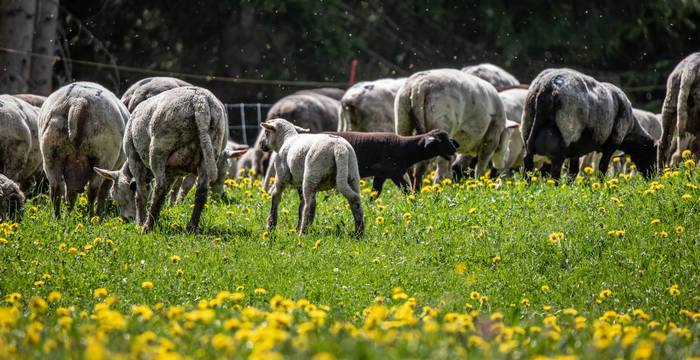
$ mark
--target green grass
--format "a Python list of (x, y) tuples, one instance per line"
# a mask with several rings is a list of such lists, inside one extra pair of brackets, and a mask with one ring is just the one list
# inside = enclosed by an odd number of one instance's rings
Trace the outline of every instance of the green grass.
[[(504, 358), (567, 355), (589, 358), (640, 357), (651, 344), (653, 358), (686, 358), (700, 355), (700, 270), (700, 201), (700, 170), (682, 167), (651, 182), (640, 178), (588, 177), (557, 186), (540, 179), (529, 182), (519, 178), (450, 184), (408, 197), (387, 183), (380, 203), (370, 202), (368, 192), (363, 193), (367, 234), (359, 240), (352, 237), (352, 217), (343, 197), (331, 192), (318, 194), (317, 217), (310, 234), (298, 237), (295, 231), (298, 200), (295, 192), (289, 191), (282, 200), (279, 227), (270, 235), (264, 231), (270, 200), (249, 180), (226, 188), (225, 201), (209, 201), (196, 237), (183, 232), (191, 211), (192, 194), (181, 204), (164, 210), (155, 231), (142, 236), (133, 223), (122, 223), (114, 207), (101, 219), (86, 219), (84, 205), (63, 219), (53, 220), (46, 196), (35, 197), (25, 207), (24, 221), (13, 229), (4, 224), (0, 252), (0, 358), (127, 356), (151, 358), (158, 355), (308, 358), (318, 353), (339, 358), (426, 358), (483, 357)], [(270, 315), (250, 316), (239, 309), (249, 306), (268, 312), (274, 294), (293, 300), (306, 299), (325, 313), (311, 332), (300, 335), (299, 325), (310, 320), (314, 309), (287, 309), (292, 321), (272, 329)], [(188, 313), (200, 307), (214, 310), (214, 320), (168, 316), (168, 310), (179, 305)], [(106, 329), (106, 310), (94, 307), (105, 301), (125, 320), (124, 328)], [(133, 313), (133, 306), (146, 304), (156, 315), (145, 320)], [(240, 292), (245, 296), (236, 302), (222, 293), (213, 306), (198, 303), (216, 298), (221, 291)], [(62, 329), (56, 309), (71, 307), (71, 323)], [(587, 320), (582, 328), (575, 328), (574, 316), (562, 312), (570, 307)], [(32, 297), (47, 299), (52, 291), (62, 295), (45, 308)], [(229, 328), (224, 323), (233, 317), (247, 325)], [(119, 298), (93, 296), (98, 287)], [(35, 342), (32, 337), (33, 323), (43, 324)], [(401, 306), (411, 308), (412, 317), (401, 317)], [(454, 319), (448, 313), (467, 314), (475, 309), (479, 313)], [(550, 314), (557, 316), (557, 327), (545, 318)], [(20, 293), (23, 299), (12, 302), (10, 293)], [(558, 241), (549, 241), (552, 233), (563, 233)], [(608, 309), (617, 313), (599, 321)], [(372, 313), (381, 319), (375, 326), (371, 322)], [(382, 304), (390, 313), (379, 317)], [(674, 284), (681, 294), (670, 294)], [(254, 289), (266, 289), (266, 294), (256, 294)], [(648, 318), (633, 312), (641, 308)], [(148, 280), (154, 287), (141, 287)]]

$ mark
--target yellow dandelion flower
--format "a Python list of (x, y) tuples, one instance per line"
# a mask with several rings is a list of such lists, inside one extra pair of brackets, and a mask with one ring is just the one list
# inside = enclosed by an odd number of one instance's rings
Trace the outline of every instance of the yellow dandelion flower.
[(36, 286), (41, 286), (45, 284), (45, 282), (43, 281), (35, 281), (34, 284)]
[(659, 220), (661, 219), (653, 219), (651, 222), (651, 224), (654, 224), (662, 222)]
[(611, 295), (612, 294), (611, 290), (607, 289), (606, 289), (602, 291), (601, 291), (599, 295), (600, 298), (605, 298)]
[(552, 307), (553, 306), (545, 305), (543, 306), (543, 310), (547, 311), (551, 311)]
[(141, 287), (144, 288), (153, 288), (154, 285), (153, 284), (151, 281), (144, 281), (143, 283), (142, 281)]
[(668, 237), (668, 233), (664, 231), (660, 231), (662, 232), (658, 232), (658, 233), (660, 236), (665, 238)]
[(380, 261), (380, 259), (376, 258), (375, 257), (372, 261), (374, 262), (372, 263), (379, 263)]
[(685, 161), (684, 165), (689, 168), (694, 168), (696, 164), (692, 159), (689, 159)]
[(254, 291), (255, 294), (258, 295), (264, 295), (266, 294), (266, 290), (263, 288), (256, 288)]
[(564, 234), (560, 232), (553, 232), (555, 233), (551, 233), (548, 238), (550, 243), (556, 243), (564, 239)]
[(601, 186), (601, 184), (597, 182), (596, 182), (591, 185), (592, 190), (598, 190)]
[(377, 224), (381, 224), (384, 223), (385, 220), (384, 217), (380, 216), (378, 216), (375, 220)]
[(542, 285), (541, 288), (542, 291), (549, 291), (550, 289), (548, 285)]
[(680, 289), (679, 291), (678, 286), (676, 283), (669, 288), (669, 293), (674, 296), (676, 296), (680, 294)]
[(312, 248), (312, 250), (317, 250), (319, 247), (321, 243), (321, 240), (317, 240)]
[(104, 288), (97, 288), (93, 293), (94, 297), (99, 298), (104, 298), (108, 295), (108, 291)]
[(170, 257), (170, 260), (173, 262), (177, 262), (181, 260), (180, 256), (174, 255)]
[(182, 276), (184, 273), (185, 272), (181, 269), (179, 269), (176, 271), (176, 275), (178, 276)]
[(480, 296), (479, 292), (475, 291), (472, 291), (470, 294), (470, 298), (474, 300), (476, 300), (480, 298)]
[(563, 310), (563, 312), (565, 315), (569, 315), (574, 316), (578, 314), (577, 310), (573, 308), (567, 308)]
[(692, 195), (685, 193), (687, 194), (682, 195), (681, 198), (687, 200), (692, 198)]
[(675, 230), (677, 234), (680, 234), (684, 232), (684, 227), (679, 225), (679, 226), (676, 227)]
[(492, 262), (495, 263), (496, 263), (496, 262), (501, 260), (501, 257), (499, 256), (495, 256), (492, 258)]
[(465, 263), (461, 262), (460, 262), (456, 264), (454, 268), (454, 272), (457, 274), (464, 274), (466, 271), (467, 267)]
[(587, 167), (584, 168), (584, 173), (588, 175), (592, 174), (594, 171), (592, 167), (587, 166)]
[(403, 218), (406, 219), (410, 219), (412, 218), (412, 214), (408, 212), (407, 212), (403, 214)]
[(50, 292), (47, 298), (48, 302), (53, 303), (51, 302), (55, 302), (61, 299), (62, 296), (60, 292), (56, 291), (51, 291), (53, 292)]
[(522, 299), (521, 299), (520, 303), (525, 306), (527, 307), (531, 306), (530, 305), (529, 299), (525, 298), (524, 298)]
[(69, 253), (70, 254), (75, 254), (77, 253), (77, 249), (75, 247), (71, 247), (71, 249), (70, 247), (68, 251)]

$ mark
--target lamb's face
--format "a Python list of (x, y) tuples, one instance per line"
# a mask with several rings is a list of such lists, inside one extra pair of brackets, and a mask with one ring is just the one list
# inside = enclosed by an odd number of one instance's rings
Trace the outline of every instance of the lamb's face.
[(436, 151), (437, 155), (442, 157), (447, 160), (450, 160), (452, 155), (454, 155), (459, 145), (455, 140), (450, 138), (446, 131), (440, 130), (433, 130), (427, 134), (426, 147), (428, 149)]
[(277, 151), (276, 143), (277, 133), (277, 129), (274, 121), (267, 121), (261, 124), (263, 128), (263, 135), (260, 142), (261, 148), (264, 152), (273, 151)]

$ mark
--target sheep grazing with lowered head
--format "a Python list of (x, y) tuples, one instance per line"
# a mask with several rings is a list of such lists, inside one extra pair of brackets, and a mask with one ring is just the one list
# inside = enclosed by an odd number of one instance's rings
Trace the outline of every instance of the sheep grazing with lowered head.
[[(124, 137), (124, 149), (128, 158), (119, 171), (113, 171), (97, 168), (93, 169), (99, 174), (113, 181), (112, 197), (117, 201), (122, 218), (136, 216), (137, 224), (143, 224), (142, 232), (145, 233), (153, 229), (157, 221), (170, 185), (175, 178), (190, 174), (197, 174), (198, 178), (194, 208), (187, 228), (187, 232), (195, 232), (198, 227), (202, 211), (206, 202), (210, 185), (215, 187), (225, 179), (226, 156), (238, 156), (242, 153), (228, 154), (225, 151), (228, 123), (223, 104), (208, 90), (197, 87), (179, 87), (161, 93), (146, 100), (136, 108), (127, 126)], [(150, 178), (156, 178), (147, 219), (146, 217), (146, 198), (149, 192), (148, 186)]]
[(316, 192), (335, 188), (349, 201), (355, 224), (355, 236), (364, 235), (364, 222), (360, 192), (360, 176), (356, 157), (352, 146), (342, 137), (325, 134), (299, 134), (309, 130), (300, 128), (283, 119), (273, 119), (260, 124), (264, 129), (261, 145), (264, 151), (276, 151), (277, 155), (271, 166), (275, 167), (276, 176), (271, 194), (271, 208), (267, 224), (268, 231), (276, 228), (278, 206), (284, 190), (287, 186), (302, 190), (303, 199), (299, 202), (302, 209), (302, 216), (298, 225), (299, 235), (305, 233), (312, 224), (315, 216), (316, 204)]
[(340, 100), (341, 104), (340, 110), (338, 116), (338, 131), (342, 132), (347, 131), (374, 132), (394, 132), (394, 100), (397, 92), (406, 79), (406, 78), (397, 79), (388, 78), (371, 81), (361, 82), (354, 85), (348, 89)]
[(700, 51), (688, 56), (679, 63), (668, 77), (666, 90), (666, 94), (662, 108), (662, 135), (659, 142), (657, 158), (657, 166), (659, 171), (663, 170), (664, 166), (672, 166), (680, 162), (684, 150), (689, 150), (696, 156), (700, 156)]
[(97, 198), (97, 214), (102, 212), (109, 188), (100, 176), (92, 172), (92, 167), (114, 168), (120, 166), (124, 160), (124, 154), (122, 150), (122, 141), (125, 125), (129, 118), (129, 112), (114, 94), (99, 84), (88, 82), (77, 82), (62, 87), (49, 96), (42, 107), (39, 116), (40, 129), (39, 138), (44, 168), (50, 187), (50, 196), (53, 203), (55, 218), (60, 216), (61, 193), (65, 191), (69, 209), (73, 207), (77, 194), (84, 191), (84, 186), (88, 185), (87, 195), (89, 216), (93, 215), (93, 204)]
[(579, 157), (596, 150), (603, 153), (600, 163), (600, 172), (605, 173), (611, 158), (618, 148), (630, 155), (640, 171), (647, 177), (651, 176), (655, 162), (656, 146), (654, 139), (644, 130), (633, 114), (629, 100), (619, 88), (609, 83), (601, 83), (591, 77), (570, 69), (547, 69), (540, 73), (533, 82), (528, 93), (522, 119), (522, 132), (526, 147), (526, 155), (524, 159), (524, 171), (532, 171), (534, 167), (533, 158), (536, 154), (545, 156), (551, 161), (550, 174), (554, 179), (558, 179), (565, 159), (570, 158), (569, 173), (575, 175), (578, 170)]
[(21, 219), (25, 198), (18, 185), (13, 181), (2, 174), (0, 174), (0, 222), (11, 221), (19, 222)]
[(0, 95), (0, 144), (0, 173), (19, 183), (22, 190), (26, 192), (30, 190), (32, 183), (37, 183), (43, 179), (42, 158), (39, 146), (39, 138), (38, 119), (39, 109), (13, 95)]

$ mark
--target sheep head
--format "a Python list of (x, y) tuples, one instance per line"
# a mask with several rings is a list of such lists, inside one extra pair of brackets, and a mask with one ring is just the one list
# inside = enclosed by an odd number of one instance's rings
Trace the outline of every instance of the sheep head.
[(460, 146), (458, 142), (451, 138), (449, 136), (444, 130), (435, 129), (425, 134), (424, 148), (447, 160), (450, 160), (452, 155), (454, 155), (457, 149)]
[(262, 151), (277, 151), (283, 145), (284, 141), (287, 137), (301, 133), (308, 133), (310, 130), (295, 125), (285, 119), (275, 118), (261, 123), (264, 132), (260, 143)]
[(136, 180), (132, 177), (127, 164), (125, 162), (121, 170), (107, 170), (93, 167), (93, 169), (96, 173), (109, 180), (114, 181), (110, 191), (110, 197), (117, 202), (120, 214), (121, 217), (125, 219), (134, 218), (136, 213), (135, 203), (136, 187)]

